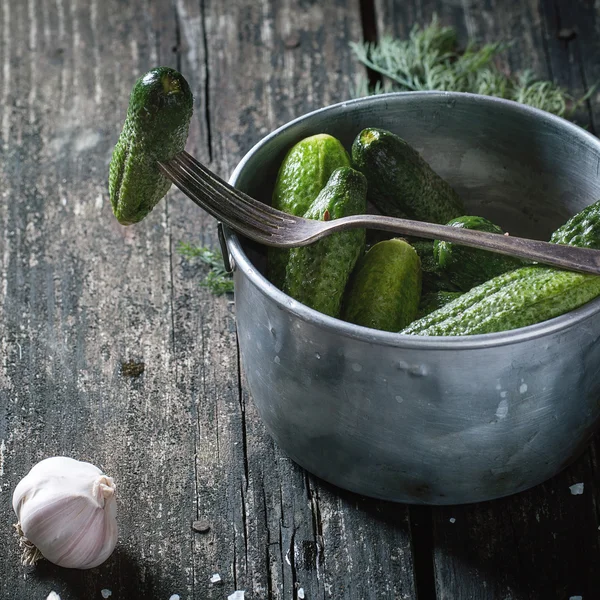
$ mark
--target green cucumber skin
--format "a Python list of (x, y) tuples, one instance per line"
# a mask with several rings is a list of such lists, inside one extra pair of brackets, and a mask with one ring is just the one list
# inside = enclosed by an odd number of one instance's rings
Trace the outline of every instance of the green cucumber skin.
[[(304, 304), (329, 316), (339, 317), (343, 294), (350, 275), (359, 257), (363, 254), (365, 245), (365, 229), (358, 229), (333, 234), (309, 246), (291, 249), (285, 275), (283, 291)], [(366, 210), (366, 194), (367, 182), (363, 175), (349, 167), (335, 169), (326, 185), (305, 214), (305, 218), (321, 220), (329, 213), (329, 220), (357, 214), (363, 214)]]
[(436, 223), (445, 223), (465, 213), (462, 201), (455, 191), (440, 176), (436, 174), (418, 152), (400, 137), (388, 131), (374, 128), (367, 128), (359, 133), (352, 145), (352, 160), (355, 167), (367, 177), (369, 189), (368, 198), (383, 214), (395, 217), (409, 218)]
[[(272, 207), (295, 216), (304, 216), (306, 212), (324, 187), (335, 169), (350, 166), (350, 157), (340, 142), (329, 134), (318, 134), (301, 140), (288, 151), (279, 169), (272, 199)], [(290, 249), (268, 248), (267, 275), (270, 281), (279, 288), (283, 287)]]
[[(447, 275), (449, 280), (460, 290), (465, 292), (476, 286), (505, 272), (524, 266), (524, 262), (515, 258), (483, 250), (476, 249), (445, 241), (435, 240), (433, 248), (434, 258), (439, 266)], [(490, 221), (482, 217), (474, 216), (462, 216), (447, 222), (448, 226), (482, 231), (499, 234), (504, 234), (502, 229)]]
[(381, 330), (394, 332), (406, 326), (416, 318), (421, 292), (421, 276), (420, 259), (414, 248), (402, 239), (392, 239), (380, 242), (371, 247), (359, 262), (353, 274), (346, 293), (342, 318), (352, 323)]
[(451, 336), (481, 334), (511, 330), (541, 322), (568, 312), (577, 308), (588, 302), (600, 294), (600, 277), (539, 266), (527, 266), (508, 272), (480, 285), (429, 315), (410, 324), (401, 333), (412, 335), (433, 336)]
[(161, 174), (156, 161), (167, 161), (185, 148), (193, 109), (193, 96), (185, 78), (175, 70), (168, 67), (160, 67), (153, 69), (137, 80), (131, 93), (127, 115), (121, 134), (113, 152), (109, 170), (109, 194), (114, 214), (121, 224), (128, 225), (139, 222), (151, 211), (170, 188), (171, 182)]
[(457, 292), (461, 290), (451, 281), (448, 274), (438, 264), (433, 254), (434, 240), (429, 240), (419, 239), (410, 242), (415, 249), (421, 261), (422, 279), (422, 290), (424, 294), (439, 292)]
[(551, 237), (550, 241), (557, 244), (570, 245), (594, 249), (600, 249), (600, 201), (597, 201), (576, 214), (554, 232)]
[(419, 306), (418, 313), (416, 318), (420, 319), (428, 315), (455, 300), (462, 295), (462, 292), (450, 291), (438, 291), (428, 293), (422, 296)]

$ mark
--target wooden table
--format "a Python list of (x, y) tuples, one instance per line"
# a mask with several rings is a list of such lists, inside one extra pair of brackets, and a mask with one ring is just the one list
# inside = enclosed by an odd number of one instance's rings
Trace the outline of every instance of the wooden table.
[[(598, 438), (575, 464), (547, 483), (513, 497), (476, 505), (433, 508), (396, 505), (352, 495), (313, 478), (286, 458), (268, 436), (249, 397), (239, 365), (234, 301), (198, 286), (206, 270), (182, 258), (175, 249), (181, 241), (217, 246), (215, 222), (174, 190), (141, 225), (125, 229), (113, 218), (107, 194), (107, 167), (124, 118), (129, 90), (137, 76), (159, 63), (175, 66), (188, 77), (196, 98), (188, 150), (225, 177), (254, 142), (279, 125), (314, 108), (349, 98), (362, 70), (352, 55), (347, 42), (386, 33), (405, 35), (414, 22), (427, 23), (435, 11), (465, 39), (469, 36), (483, 40), (512, 39), (506, 67), (531, 69), (566, 86), (577, 97), (600, 78), (600, 14), (591, 0), (374, 0), (0, 0), (0, 189), (1, 255), (0, 486), (0, 599), (44, 600), (52, 589), (64, 600), (100, 598), (110, 589), (113, 599), (225, 599), (236, 590), (245, 590), (245, 599), (523, 599), (600, 599)], [(68, 571), (43, 562), (34, 569), (20, 567), (11, 502), (13, 487), (36, 461), (52, 455), (67, 455), (96, 463), (118, 484), (120, 541), (110, 561), (92, 571)], [(583, 124), (594, 130), (600, 107), (593, 97), (581, 110)], [(571, 495), (569, 485), (585, 483), (582, 495)], [(215, 572), (221, 575), (221, 585), (209, 582)]]

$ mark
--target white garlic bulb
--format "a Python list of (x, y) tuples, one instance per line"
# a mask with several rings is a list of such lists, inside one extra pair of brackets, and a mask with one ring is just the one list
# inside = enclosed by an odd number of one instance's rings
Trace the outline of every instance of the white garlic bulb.
[(84, 569), (92, 568), (101, 564), (110, 556), (117, 542), (115, 487), (113, 480), (92, 464), (65, 457), (52, 457), (37, 463), (16, 487), (13, 496), (13, 507), (18, 519), (17, 527), (23, 552), (23, 564), (34, 564), (41, 555), (49, 561), (62, 567)]

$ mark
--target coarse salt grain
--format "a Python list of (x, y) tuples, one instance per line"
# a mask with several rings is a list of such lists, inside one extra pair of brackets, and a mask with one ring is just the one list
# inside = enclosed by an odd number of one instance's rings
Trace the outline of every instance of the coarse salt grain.
[(169, 600), (180, 600), (180, 596), (178, 594), (174, 594), (170, 596)]
[(217, 573), (216, 573), (211, 576), (210, 581), (212, 583), (218, 583), (222, 581), (222, 580), (221, 576)]
[(450, 523), (455, 523), (456, 521), (457, 520), (453, 517), (449, 519)]
[(578, 483), (569, 487), (570, 491), (572, 495), (579, 495), (583, 494), (584, 490), (584, 483)]
[(245, 591), (241, 590), (236, 590), (233, 594), (229, 595), (227, 600), (245, 600)]
[(51, 591), (46, 600), (61, 600), (60, 596), (55, 592), (53, 591)]
[(583, 600), (582, 597), (583, 596), (572, 596), (568, 599), (571, 600)]
[(299, 588), (298, 591), (298, 599), (300, 600), (304, 600), (305, 596), (303, 588)]
[(102, 589), (101, 592), (102, 597), (105, 599), (109, 598), (112, 594), (112, 591), (108, 589)]

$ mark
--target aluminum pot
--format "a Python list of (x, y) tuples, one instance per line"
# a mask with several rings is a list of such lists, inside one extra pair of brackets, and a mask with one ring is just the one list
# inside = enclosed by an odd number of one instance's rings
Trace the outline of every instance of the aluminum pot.
[[(251, 395), (269, 432), (288, 455), (307, 470), (336, 485), (369, 496), (400, 502), (427, 504), (467, 503), (505, 496), (536, 485), (557, 473), (581, 452), (597, 427), (600, 410), (600, 298), (566, 315), (533, 326), (502, 333), (460, 337), (414, 337), (368, 329), (325, 316), (293, 300), (264, 279), (265, 250), (225, 230), (225, 238), (234, 270), (237, 318), (241, 355)], [(279, 165), (287, 149), (305, 136), (325, 132), (336, 136), (348, 147), (361, 129), (370, 125), (388, 129), (404, 137), (465, 200), (469, 213), (489, 218), (513, 234), (547, 239), (551, 231), (573, 214), (600, 197), (600, 141), (577, 126), (547, 113), (507, 101), (469, 94), (428, 92), (383, 95), (337, 104), (300, 117), (264, 138), (244, 157), (231, 177), (231, 184), (268, 203)]]

